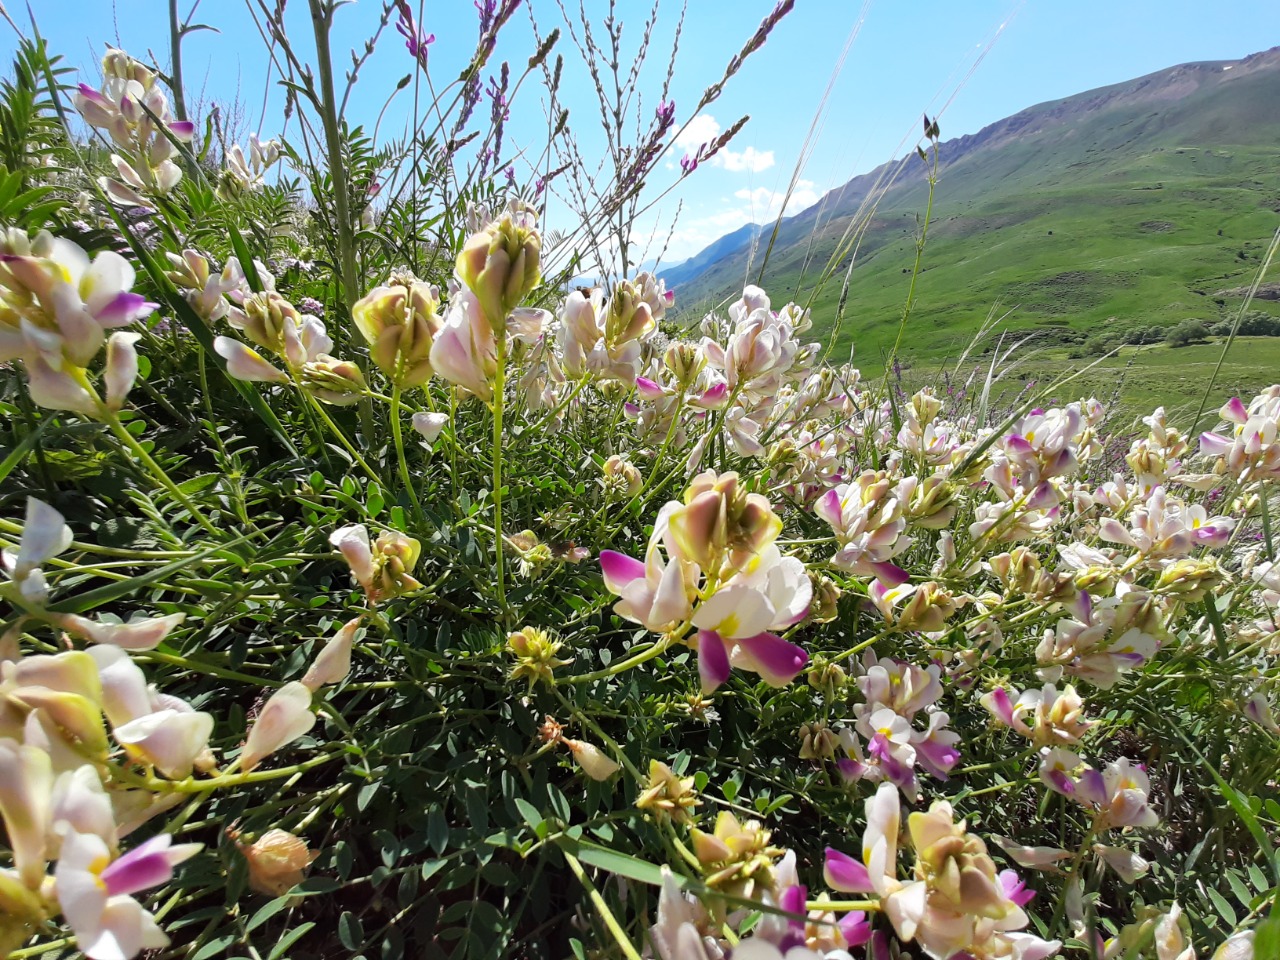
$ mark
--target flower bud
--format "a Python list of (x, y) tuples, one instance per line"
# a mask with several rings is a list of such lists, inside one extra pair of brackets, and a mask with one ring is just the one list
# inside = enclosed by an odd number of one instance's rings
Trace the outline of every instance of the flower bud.
[(305, 362), (300, 373), (303, 387), (319, 399), (330, 404), (344, 406), (356, 403), (367, 393), (367, 386), (361, 369), (351, 361), (338, 360), (327, 354), (320, 354), (315, 359)]
[(477, 297), (484, 312), (496, 330), (504, 332), (507, 315), (539, 284), (541, 239), (536, 223), (536, 216), (530, 209), (510, 210), (500, 218), (469, 238), (457, 258), (455, 268), (460, 279)]
[(106, 362), (103, 377), (106, 390), (106, 409), (114, 413), (122, 409), (139, 372), (138, 355), (134, 345), (142, 335), (134, 332), (114, 332), (107, 341)]
[(935, 582), (931, 581), (919, 585), (899, 615), (897, 624), (901, 629), (932, 633), (945, 629), (945, 621), (959, 606), (946, 588)]
[(682, 778), (677, 776), (668, 765), (657, 760), (651, 760), (647, 785), (634, 804), (639, 809), (650, 811), (658, 821), (668, 818), (677, 823), (691, 823), (693, 808), (700, 804), (694, 785), (695, 777)]
[(605, 345), (611, 357), (617, 359), (617, 355), (627, 344), (645, 337), (657, 327), (650, 305), (642, 299), (641, 293), (631, 281), (621, 280), (615, 287), (609, 302), (605, 325)]
[(607, 459), (602, 468), (606, 494), (611, 497), (622, 496), (632, 497), (639, 493), (643, 486), (642, 478), (638, 469), (629, 461), (618, 455), (613, 455)]
[(833, 621), (838, 614), (838, 604), (842, 591), (831, 578), (809, 571), (808, 575), (812, 585), (813, 594), (807, 622), (818, 623), (827, 623)]
[(410, 575), (420, 557), (421, 549), (419, 541), (397, 531), (384, 530), (374, 543), (375, 566), (379, 569), (376, 584), (379, 596), (398, 596), (421, 588), (422, 584)]
[(443, 413), (414, 413), (412, 420), (412, 427), (425, 438), (428, 443), (434, 443), (450, 420), (448, 415)]
[(569, 749), (575, 760), (586, 774), (592, 779), (598, 781), (605, 781), (620, 769), (620, 765), (608, 757), (595, 746), (587, 742), (562, 737), (561, 742)]
[(245, 298), (242, 307), (230, 311), (228, 321), (232, 327), (243, 332), (250, 341), (279, 355), (283, 355), (285, 348), (286, 326), (292, 324), (295, 328), (301, 324), (301, 316), (295, 307), (275, 291), (253, 293)]
[(843, 668), (838, 664), (820, 655), (815, 655), (807, 674), (807, 679), (810, 686), (824, 694), (829, 700), (834, 698), (847, 682), (847, 675)]
[(718, 569), (726, 563), (731, 570), (740, 569), (748, 560), (774, 541), (781, 531), (782, 523), (764, 496), (745, 492), (739, 484), (738, 474), (733, 472), (718, 475), (710, 470), (695, 478), (685, 493), (683, 507), (671, 512), (669, 519), (670, 531), (683, 556), (708, 571), (725, 572)]
[(293, 834), (277, 828), (268, 831), (259, 837), (252, 845), (237, 844), (238, 848), (245, 857), (248, 864), (248, 878), (250, 887), (257, 892), (273, 897), (283, 895), (303, 880), (305, 871), (318, 854), (308, 849), (305, 841)]
[(926, 426), (934, 420), (942, 408), (942, 401), (935, 397), (931, 388), (924, 388), (912, 396), (910, 403), (915, 417), (922, 427)]
[(516, 657), (517, 662), (510, 674), (512, 680), (524, 678), (531, 689), (539, 681), (554, 685), (553, 670), (572, 661), (561, 660), (556, 655), (563, 645), (538, 628), (526, 626), (519, 631), (509, 634), (506, 649)]
[(663, 355), (663, 363), (677, 383), (686, 388), (691, 385), (705, 364), (705, 359), (696, 344), (680, 341), (670, 343)]
[(214, 727), (214, 719), (211, 714), (192, 710), (188, 705), (179, 701), (181, 708), (167, 708), (148, 713), (115, 727), (113, 734), (131, 759), (154, 766), (164, 777), (177, 780), (190, 776), (194, 767), (203, 767), (212, 756), (208, 753), (208, 741)]
[(1203, 597), (1207, 589), (1223, 579), (1223, 575), (1216, 562), (1210, 559), (1181, 558), (1168, 563), (1161, 572), (1155, 588), (1158, 592), (1166, 592), (1188, 600), (1198, 600)]
[(241, 756), (241, 769), (246, 772), (253, 770), (262, 760), (307, 733), (315, 724), (317, 715), (311, 710), (312, 691), (300, 681), (293, 681), (278, 689), (267, 701), (250, 729)]
[(798, 755), (801, 759), (830, 759), (834, 758), (839, 741), (837, 735), (825, 723), (815, 722), (803, 724), (797, 734), (801, 741), (801, 745)]
[(369, 345), (371, 359), (395, 383), (404, 388), (419, 386), (426, 382), (433, 372), (430, 360), (431, 348), (443, 324), (438, 312), (438, 290), (433, 286), (411, 278), (393, 278), (390, 285), (377, 287), (354, 305), (352, 311), (353, 320)]
[(357, 617), (349, 621), (328, 641), (302, 679), (302, 683), (313, 692), (317, 691), (321, 686), (335, 684), (346, 678), (350, 674), (352, 650), (356, 634), (363, 618)]
[(783, 851), (769, 844), (771, 834), (760, 821), (751, 820), (741, 824), (731, 812), (723, 811), (718, 816), (713, 834), (694, 828), (690, 831), (694, 852), (701, 866), (707, 886), (737, 896), (748, 898), (761, 887), (768, 889), (774, 886), (773, 864)]

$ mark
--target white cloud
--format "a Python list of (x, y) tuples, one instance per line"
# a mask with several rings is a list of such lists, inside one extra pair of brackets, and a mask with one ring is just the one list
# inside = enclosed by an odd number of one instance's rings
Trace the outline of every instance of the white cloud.
[[(765, 187), (759, 187), (752, 190), (741, 189), (735, 192), (734, 197), (747, 202), (757, 217), (762, 216), (776, 217), (782, 205), (785, 195), (785, 190), (773, 191)], [(787, 211), (792, 214), (815, 204), (820, 196), (814, 189), (814, 181), (800, 179), (787, 202)]]
[[(768, 225), (777, 217), (785, 195), (785, 190), (773, 191), (763, 186), (752, 190), (743, 189), (735, 192), (733, 201), (722, 201), (731, 204), (712, 213), (698, 217), (685, 217), (677, 224), (668, 244), (666, 262), (673, 264), (694, 255), (723, 236), (751, 223)], [(799, 180), (787, 204), (787, 213), (793, 215), (817, 202), (820, 197), (812, 180)]]
[[(720, 167), (730, 172), (761, 172), (773, 166), (775, 162), (774, 150), (758, 150), (752, 146), (747, 146), (743, 151), (737, 151), (728, 146), (722, 149), (706, 163), (711, 166)], [(721, 127), (712, 115), (700, 114), (691, 121), (673, 141), (675, 147), (689, 154), (694, 154), (701, 145), (711, 143), (721, 134)]]
[(754, 147), (748, 146), (745, 150), (739, 153), (726, 148), (711, 159), (713, 164), (722, 158), (724, 167), (727, 171), (735, 172), (746, 171), (755, 173), (763, 171), (773, 166), (775, 161), (773, 150), (757, 151)]
[(713, 140), (721, 133), (721, 127), (712, 115), (706, 114), (700, 114), (690, 121), (674, 140), (675, 146), (685, 150), (695, 150), (702, 144)]

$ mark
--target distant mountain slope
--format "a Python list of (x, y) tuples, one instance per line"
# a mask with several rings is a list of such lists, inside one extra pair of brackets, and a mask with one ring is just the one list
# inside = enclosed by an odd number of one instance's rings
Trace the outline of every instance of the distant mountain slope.
[[(1217, 319), (1233, 302), (1221, 292), (1248, 284), (1280, 216), (1280, 47), (1236, 61), (1193, 63), (1029, 108), (968, 135), (941, 143), (938, 187), (909, 341), (908, 355), (943, 355), (959, 350), (991, 309), (1013, 310), (1012, 327), (1042, 327), (1065, 343), (1108, 329), (1170, 324), (1189, 317)], [(852, 273), (849, 303), (839, 340), (870, 359), (895, 336), (914, 255), (916, 225), (927, 201), (927, 166), (914, 156), (854, 178), (807, 210), (782, 222), (763, 284), (776, 299), (811, 300), (820, 332), (832, 322), (848, 260), (815, 295), (818, 278), (847, 228), (860, 216), (870, 216)], [(746, 274), (754, 279), (772, 224), (731, 233), (664, 276), (683, 309), (695, 314), (739, 290)], [(860, 210), (866, 199), (893, 179), (871, 214)], [(766, 234), (753, 250), (753, 233), (762, 228)]]

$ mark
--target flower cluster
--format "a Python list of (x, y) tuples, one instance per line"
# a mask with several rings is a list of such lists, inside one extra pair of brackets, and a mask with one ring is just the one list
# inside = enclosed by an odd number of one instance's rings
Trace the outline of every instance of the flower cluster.
[(908, 818), (908, 830), (917, 861), (907, 880), (898, 877), (897, 858), (901, 811), (896, 788), (884, 783), (866, 803), (867, 825), (860, 859), (828, 848), (824, 868), (827, 884), (840, 892), (874, 894), (901, 941), (917, 943), (926, 955), (937, 960), (953, 960), (957, 955), (986, 960), (1002, 957), (1036, 960), (1056, 954), (1060, 941), (1046, 941), (1023, 930), (1031, 921), (1023, 909), (1034, 895), (1011, 870), (998, 871), (983, 841), (956, 821), (950, 803), (936, 800), (927, 812), (914, 812)]
[[(148, 316), (158, 306), (132, 291), (136, 272), (124, 257), (109, 251), (100, 252), (92, 261), (80, 246), (42, 231), (34, 240), (23, 231), (11, 227), (0, 239), (0, 361), (20, 360), (26, 370), (31, 398), (42, 407), (80, 413), (97, 419), (112, 416), (122, 408), (138, 374), (137, 332), (118, 330)], [(106, 355), (99, 391), (89, 379), (89, 368), (105, 345)]]
[[(31, 498), (17, 547), (4, 550), (0, 594), (20, 609), (27, 621), (62, 631), (62, 643), (70, 648), (72, 638), (88, 640), (89, 648), (31, 655), (14, 646), (0, 650), (0, 814), (13, 858), (12, 867), (0, 869), (0, 952), (15, 949), (41, 924), (60, 913), (83, 953), (94, 960), (116, 960), (168, 945), (169, 940), (135, 895), (171, 881), (176, 867), (201, 851), (201, 843), (174, 843), (171, 834), (161, 831), (125, 851), (125, 839), (184, 800), (175, 783), (203, 777), (203, 789), (215, 789), (225, 775), (211, 746), (215, 716), (151, 685), (131, 653), (156, 650), (184, 623), (181, 612), (120, 622), (60, 612), (48, 603), (52, 588), (43, 567), (75, 543), (63, 517), (49, 505)], [(323, 647), (302, 680), (284, 684), (265, 700), (233, 765), (246, 773), (314, 726), (313, 693), (348, 676), (359, 619), (349, 622)]]
[(809, 660), (804, 650), (771, 632), (798, 624), (808, 614), (813, 588), (799, 559), (783, 556), (775, 543), (782, 523), (764, 496), (745, 491), (736, 473), (715, 474), (709, 471), (695, 478), (680, 501), (670, 501), (659, 511), (643, 562), (613, 551), (602, 551), (600, 560), (607, 588), (622, 598), (614, 608), (620, 616), (674, 639), (683, 639), (691, 628), (695, 629), (699, 671), (704, 692), (712, 691), (727, 679), (733, 666), (759, 674), (766, 682), (779, 686), (790, 684)]
[(220, 197), (227, 199), (260, 189), (263, 185), (265, 172), (279, 160), (282, 146), (275, 140), (261, 142), (256, 134), (251, 132), (249, 136), (249, 156), (247, 160), (239, 144), (233, 144), (228, 148), (224, 168), (220, 176), (217, 190)]
[[(870, 651), (864, 659), (864, 673), (856, 679), (865, 702), (855, 705), (855, 727), (841, 731), (840, 741), (846, 755), (837, 762), (840, 773), (847, 780), (888, 780), (914, 800), (917, 790), (916, 766), (921, 767), (934, 776), (944, 780), (961, 756), (955, 748), (961, 737), (947, 728), (950, 716), (935, 705), (943, 692), (938, 664), (931, 664), (926, 669), (891, 659), (878, 660)], [(912, 722), (921, 713), (928, 719), (922, 730)], [(858, 737), (867, 744), (865, 756)]]
[(102, 177), (99, 184), (110, 198), (120, 206), (149, 206), (148, 195), (164, 196), (172, 191), (182, 179), (182, 168), (172, 159), (177, 149), (174, 144), (190, 142), (196, 129), (191, 121), (176, 120), (170, 115), (168, 99), (156, 73), (120, 49), (109, 48), (102, 61), (103, 82), (99, 91), (80, 83), (74, 99), (75, 108), (89, 126), (105, 131), (121, 154), (112, 154), (111, 159), (117, 173), (117, 179)]

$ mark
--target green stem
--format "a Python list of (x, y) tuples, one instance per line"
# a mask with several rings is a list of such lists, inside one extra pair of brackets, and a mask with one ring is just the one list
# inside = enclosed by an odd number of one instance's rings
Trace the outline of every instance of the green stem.
[(563, 682), (580, 684), (610, 677), (642, 664), (658, 656), (670, 647), (676, 640), (676, 635), (667, 635), (643, 651), (629, 658), (612, 664), (608, 667), (590, 673), (566, 678)]
[(326, 425), (330, 431), (353, 459), (375, 483), (382, 487), (383, 483), (381, 478), (361, 455), (338, 425), (331, 418), (318, 400), (299, 385), (299, 389), (313, 409)]
[(915, 259), (906, 301), (898, 332), (892, 349), (887, 359), (884, 380), (887, 395), (889, 392), (888, 383), (909, 317), (913, 309), (917, 282), (920, 273), (937, 181), (938, 151), (936, 143), (933, 152), (933, 165), (929, 178), (929, 189), (920, 237), (917, 243)]
[(316, 47), (316, 62), (322, 100), (321, 118), (324, 126), (327, 148), (327, 157), (334, 199), (337, 228), (336, 232), (344, 300), (349, 311), (358, 298), (358, 280), (347, 177), (345, 168), (339, 118), (337, 114), (329, 40), (333, 9), (325, 0), (310, 0), (310, 8)]
[(494, 547), (498, 601), (502, 619), (506, 621), (507, 611), (505, 589), (504, 556), (502, 477), (502, 436), (505, 390), (505, 368), (507, 347), (505, 332), (499, 332), (497, 339), (497, 365), (494, 383), (492, 457), (492, 478), (494, 514)]
[(1273, 562), (1276, 558), (1270, 521), (1267, 484), (1263, 483), (1260, 488), (1260, 501), (1262, 522), (1265, 542), (1267, 550), (1268, 559)]
[(165, 489), (188, 511), (191, 516), (205, 531), (218, 540), (222, 539), (223, 535), (175, 483), (130, 432), (126, 429), (114, 412), (105, 421), (114, 434), (138, 459), (147, 469), (158, 483)]
[(419, 519), (423, 517), (423, 509), (412, 480), (408, 467), (402, 435), (401, 416), (401, 387), (397, 382), (393, 387), (391, 399), (391, 412), (393, 440), (397, 457), (401, 479)]
[(616, 941), (624, 956), (631, 960), (641, 960), (640, 955), (631, 943), (629, 938), (595, 886), (587, 876), (580, 863), (568, 850), (561, 846), (560, 850), (576, 877), (586, 890), (591, 901), (598, 911), (604, 923)]

